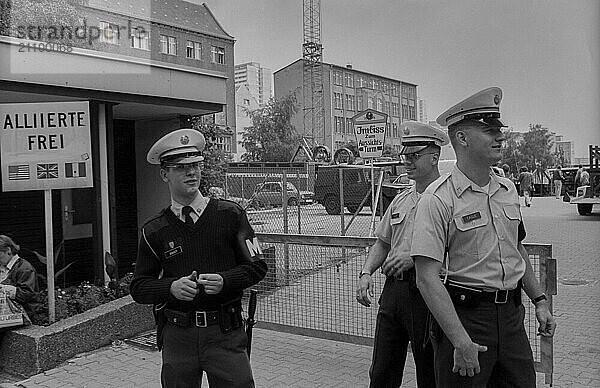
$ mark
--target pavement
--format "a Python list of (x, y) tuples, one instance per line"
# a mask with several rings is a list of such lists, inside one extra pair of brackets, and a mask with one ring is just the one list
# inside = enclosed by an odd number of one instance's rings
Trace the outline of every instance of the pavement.
[[(600, 387), (600, 327), (597, 323), (600, 319), (600, 208), (596, 206), (591, 216), (579, 216), (574, 205), (550, 198), (534, 198), (532, 207), (522, 209), (528, 235), (525, 242), (553, 244), (553, 255), (557, 260), (558, 294), (554, 300), (554, 314), (559, 325), (554, 339), (554, 387)], [(372, 347), (255, 328), (251, 361), (257, 387), (367, 387)], [(56, 368), (20, 381), (14, 376), (0, 375), (0, 387), (159, 387), (160, 353), (143, 349), (126, 343), (115, 343), (110, 346), (77, 356)], [(413, 361), (409, 355), (402, 387), (416, 387)], [(543, 375), (538, 374), (538, 387), (545, 387)]]

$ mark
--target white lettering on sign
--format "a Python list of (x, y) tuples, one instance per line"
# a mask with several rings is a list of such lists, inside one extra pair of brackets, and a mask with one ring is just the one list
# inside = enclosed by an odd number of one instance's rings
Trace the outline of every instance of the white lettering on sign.
[(90, 128), (89, 102), (77, 102), (28, 103), (18, 104), (0, 104), (0, 147), (2, 155), (1, 165), (2, 173), (2, 191), (15, 191), (93, 187)]

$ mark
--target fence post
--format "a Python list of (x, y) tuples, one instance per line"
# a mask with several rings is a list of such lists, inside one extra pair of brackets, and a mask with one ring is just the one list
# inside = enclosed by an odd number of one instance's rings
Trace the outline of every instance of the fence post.
[[(287, 171), (283, 169), (282, 174), (282, 202), (283, 220), (283, 224), (284, 234), (289, 234), (288, 225), (288, 210), (287, 179)], [(289, 247), (288, 243), (284, 243), (284, 270), (285, 284), (288, 285), (289, 283)]]

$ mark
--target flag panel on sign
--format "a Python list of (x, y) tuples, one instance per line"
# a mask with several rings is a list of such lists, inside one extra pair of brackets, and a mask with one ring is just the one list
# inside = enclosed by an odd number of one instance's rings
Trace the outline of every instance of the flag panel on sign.
[(79, 162), (75, 163), (65, 163), (65, 174), (66, 178), (71, 178), (86, 177), (86, 163), (84, 162)]
[(11, 180), (26, 180), (30, 179), (30, 175), (29, 166), (27, 165), (16, 165), (10, 166), (9, 164), (8, 169), (8, 179)]
[(56, 163), (46, 163), (42, 164), (37, 164), (37, 179), (55, 179), (59, 178), (59, 171), (58, 164)]

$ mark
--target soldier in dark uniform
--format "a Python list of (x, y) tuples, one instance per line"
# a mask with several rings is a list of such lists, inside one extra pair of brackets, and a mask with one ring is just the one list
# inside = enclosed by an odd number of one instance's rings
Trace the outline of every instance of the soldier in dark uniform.
[(147, 158), (151, 164), (160, 164), (160, 177), (168, 184), (172, 203), (142, 227), (134, 278), (131, 285), (131, 296), (139, 303), (155, 305), (158, 328), (158, 342), (162, 352), (161, 382), (163, 387), (199, 387), (205, 371), (211, 387), (255, 387), (246, 350), (247, 338), (242, 326), (241, 299), (243, 290), (259, 282), (266, 275), (267, 265), (259, 258), (261, 251), (244, 211), (240, 206), (230, 201), (202, 196), (198, 189), (203, 158), (201, 154), (205, 144), (204, 136), (194, 129), (181, 129), (170, 133), (158, 140), (149, 151)]
[[(502, 158), (501, 147), (504, 137), (499, 109), (502, 93), (499, 88), (489, 88), (478, 93), (454, 106), (438, 117), (437, 122), (449, 128), (448, 134), (457, 156), (457, 163), (452, 173), (435, 180), (424, 192), (417, 209), (411, 254), (415, 260), (418, 287), (436, 321), (431, 334), (434, 347), (436, 381), (439, 387), (535, 387), (536, 381), (532, 352), (523, 323), (525, 310), (521, 302), (521, 286), (534, 304), (541, 335), (552, 336), (556, 325), (548, 307), (546, 297), (540, 287), (531, 266), (527, 253), (521, 243), (525, 236), (517, 191), (511, 180), (494, 175), (489, 167)], [(439, 279), (440, 271), (443, 275), (443, 282)]]
[(415, 213), (417, 205), (422, 193), (428, 185), (439, 177), (438, 162), (442, 146), (448, 144), (448, 136), (442, 131), (429, 125), (407, 120), (401, 126), (403, 133), (401, 154), (405, 164), (409, 178), (415, 181), (415, 185), (396, 196), (386, 211), (375, 232), (378, 239), (371, 249), (359, 277), (357, 296), (358, 302), (369, 308), (371, 302), (369, 295), (373, 296), (373, 281), (370, 276), (379, 267), (387, 277), (379, 302), (372, 364), (370, 370), (370, 386), (396, 388), (401, 386), (409, 341), (416, 367), (418, 387), (435, 387), (435, 377), (433, 373), (433, 351), (430, 344), (424, 345), (427, 332), (426, 328), (428, 309), (416, 286), (414, 264), (410, 255)]

